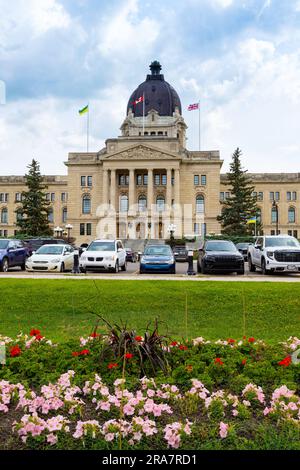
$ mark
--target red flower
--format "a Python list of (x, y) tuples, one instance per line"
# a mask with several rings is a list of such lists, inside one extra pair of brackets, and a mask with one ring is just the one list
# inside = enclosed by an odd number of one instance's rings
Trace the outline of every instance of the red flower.
[(80, 353), (78, 352), (72, 352), (72, 356), (75, 357), (79, 356)]
[(87, 349), (82, 350), (79, 354), (82, 355), (89, 355), (90, 353), (91, 352)]
[(99, 334), (95, 332), (94, 331), (91, 335), (90, 333), (90, 337), (95, 338), (100, 337), (100, 334)]
[(279, 365), (284, 367), (288, 367), (291, 363), (292, 362), (291, 357), (292, 356), (287, 356), (287, 357), (282, 360), (283, 361), (278, 362)]
[(255, 338), (251, 337), (248, 339), (249, 344), (250, 343), (254, 343), (255, 342)]
[(38, 334), (36, 336), (35, 334), (35, 339), (38, 341), (42, 340), (44, 337), (42, 335)]
[(116, 363), (111, 363), (108, 365), (108, 369), (111, 369), (119, 367), (118, 366), (118, 364)]
[(234, 344), (236, 341), (234, 339), (230, 338), (226, 340), (228, 341), (227, 342), (230, 344)]
[(181, 345), (179, 347), (180, 350), (186, 350), (189, 348), (187, 346)]
[(32, 329), (30, 332), (30, 336), (37, 336), (41, 334), (40, 330), (36, 329)]
[(133, 354), (129, 353), (126, 353), (125, 356), (126, 359), (132, 359), (133, 358)]
[(188, 372), (192, 372), (193, 370), (193, 366), (192, 365), (188, 365), (187, 364), (186, 369)]
[(144, 339), (140, 336), (136, 336), (135, 339), (137, 342), (140, 342)]
[(172, 342), (171, 342), (170, 346), (174, 347), (178, 345), (179, 344), (175, 341), (174, 341)]
[(243, 336), (243, 340), (246, 340), (246, 336)]
[(223, 363), (222, 360), (220, 358), (216, 358), (214, 362), (216, 363), (214, 364), (224, 365), (224, 361)]
[(246, 359), (243, 359), (241, 363), (242, 365), (246, 365), (247, 361)]
[(12, 357), (16, 357), (20, 355), (22, 351), (21, 350), (18, 345), (15, 346), (10, 349), (10, 356)]

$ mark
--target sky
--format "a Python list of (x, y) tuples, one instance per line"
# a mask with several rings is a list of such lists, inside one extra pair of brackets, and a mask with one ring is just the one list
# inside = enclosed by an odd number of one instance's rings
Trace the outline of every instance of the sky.
[(86, 151), (86, 116), (79, 117), (78, 110), (90, 102), (90, 151), (99, 151), (105, 144), (105, 139), (120, 136), (120, 127), (126, 115), (127, 102), (132, 92), (145, 78), (151, 62), (156, 59), (161, 62), (165, 78), (177, 91), (181, 99), (184, 117), (188, 126), (188, 150), (198, 150), (198, 112), (187, 112), (187, 106), (200, 100), (201, 112), (201, 150), (219, 150), (224, 162), (222, 172), (228, 171), (232, 153), (238, 146), (243, 150), (243, 166), (251, 172), (300, 172), (300, 0), (53, 0), (0, 0), (0, 175), (23, 175), (32, 158), (39, 160), (43, 174), (67, 174), (65, 163), (69, 152)]

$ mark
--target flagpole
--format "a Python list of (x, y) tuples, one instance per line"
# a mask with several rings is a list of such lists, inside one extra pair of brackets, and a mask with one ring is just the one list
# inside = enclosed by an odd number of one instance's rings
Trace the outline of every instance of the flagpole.
[(90, 110), (89, 104), (88, 102), (88, 106), (87, 121), (87, 153), (89, 153), (89, 134), (90, 120), (89, 116)]
[(143, 135), (144, 137), (145, 129), (145, 93), (143, 93)]
[(201, 151), (201, 114), (200, 99), (198, 103), (199, 113), (199, 151)]

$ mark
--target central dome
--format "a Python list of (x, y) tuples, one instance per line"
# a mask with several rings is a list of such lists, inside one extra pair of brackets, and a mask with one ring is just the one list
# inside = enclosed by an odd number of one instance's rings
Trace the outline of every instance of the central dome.
[(160, 73), (162, 67), (158, 61), (155, 61), (150, 64), (151, 75), (147, 75), (146, 81), (139, 85), (139, 86), (132, 94), (129, 100), (127, 108), (127, 114), (128, 114), (130, 107), (135, 117), (143, 117), (143, 104), (141, 103), (135, 104), (135, 102), (144, 95), (145, 97), (145, 115), (147, 116), (148, 112), (153, 109), (161, 116), (173, 116), (176, 106), (179, 110), (180, 115), (181, 113), (181, 104), (180, 99), (176, 91), (169, 83), (164, 80), (164, 75)]

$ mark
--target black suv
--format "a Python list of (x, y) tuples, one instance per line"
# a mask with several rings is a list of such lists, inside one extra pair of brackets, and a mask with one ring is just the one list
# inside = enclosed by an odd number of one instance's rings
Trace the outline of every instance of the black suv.
[(173, 247), (173, 251), (174, 257), (176, 261), (180, 261), (187, 262), (188, 260), (188, 251), (185, 246), (181, 245), (177, 246), (175, 246)]
[(225, 272), (230, 273), (235, 272), (238, 274), (244, 274), (244, 259), (242, 255), (231, 241), (219, 240), (207, 240), (199, 251), (197, 266), (197, 272), (205, 274), (213, 272), (218, 272), (222, 273)]
[(61, 239), (57, 239), (49, 237), (50, 238), (45, 238), (39, 237), (41, 238), (36, 238), (28, 239), (24, 240), (28, 248), (30, 256), (31, 256), (33, 252), (37, 251), (41, 246), (48, 244), (67, 244), (66, 240)]

